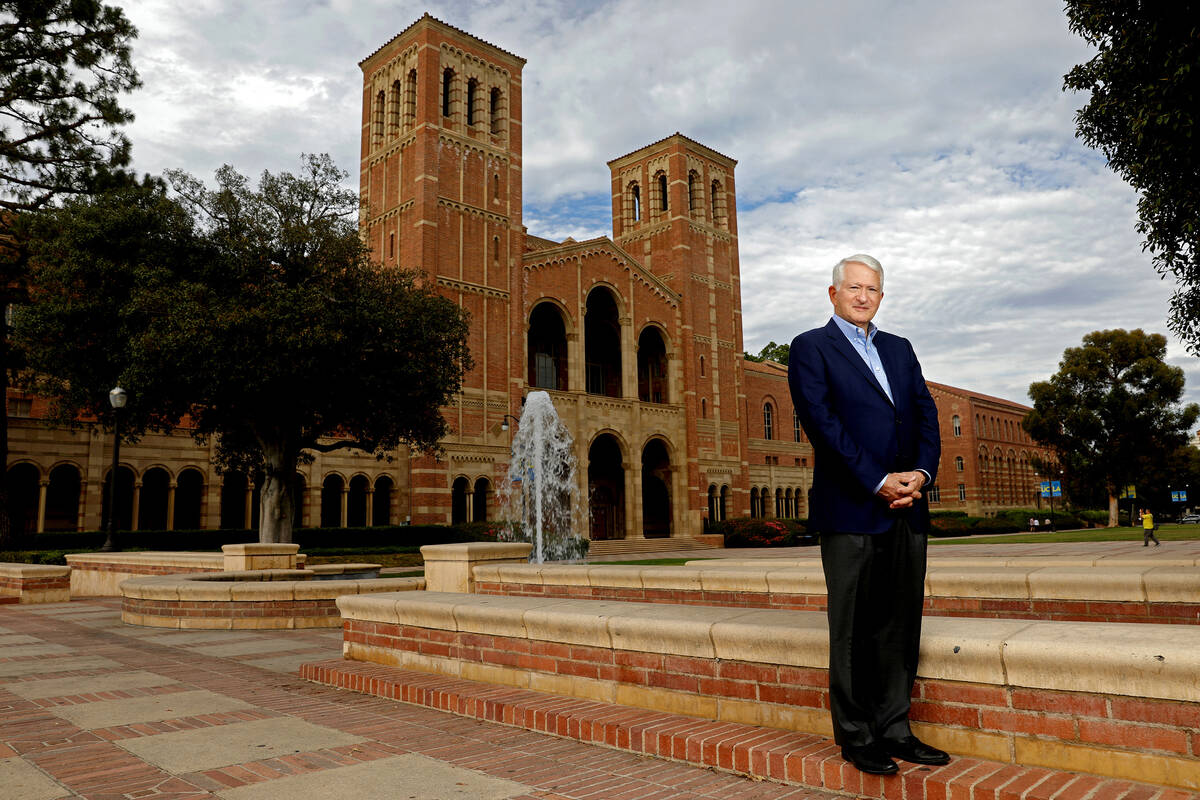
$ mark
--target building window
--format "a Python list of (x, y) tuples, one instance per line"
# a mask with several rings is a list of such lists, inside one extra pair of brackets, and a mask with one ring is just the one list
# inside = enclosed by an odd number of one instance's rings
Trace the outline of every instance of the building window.
[(927, 493), (929, 503), (940, 503), (940, 488), (936, 483), (928, 488)]
[(451, 68), (446, 68), (443, 73), (442, 90), (442, 116), (447, 117), (451, 116), (452, 108), (452, 93), (454, 76), (454, 72)]
[(725, 216), (726, 212), (724, 195), (720, 181), (714, 180), (711, 184), (711, 196), (712, 224), (716, 227), (726, 227), (726, 220)]
[(962, 456), (955, 457), (955, 468), (957, 472), (963, 472), (965, 464), (964, 460)]
[(660, 207), (661, 211), (668, 211), (668, 187), (667, 178), (665, 173), (659, 173), (658, 178), (660, 201), (661, 205)]
[(698, 174), (694, 169), (688, 172), (688, 207), (690, 212), (694, 212), (700, 209), (700, 179)]
[(707, 418), (707, 402), (705, 398), (701, 398), (701, 418)]
[(492, 264), (498, 266), (500, 262), (500, 240), (498, 236), (494, 236), (492, 242)]
[(955, 414), (952, 418), (953, 435), (956, 437), (960, 437), (962, 433), (961, 424), (961, 417)]
[(498, 173), (493, 175), (493, 200), (499, 201), (500, 197), (500, 177)]
[(374, 139), (377, 144), (383, 140), (384, 132), (385, 108), (385, 92), (381, 90), (377, 93), (374, 114)]
[(795, 442), (801, 442), (804, 440), (803, 431), (798, 415), (794, 410), (793, 415), (794, 439)]
[(766, 403), (763, 408), (764, 439), (770, 440), (773, 439), (773, 408), (770, 403)]
[(700, 376), (703, 377), (705, 376), (705, 357), (700, 355)]
[(395, 256), (395, 233), (389, 233), (388, 258), (393, 260)]
[(490, 131), (492, 135), (499, 136), (502, 132), (502, 96), (500, 88), (493, 88), (490, 93), (489, 100)]
[(966, 493), (966, 486), (962, 483), (958, 483), (958, 498), (960, 502), (965, 502), (967, 498)]
[(641, 209), (640, 188), (636, 182), (631, 184), (630, 189), (630, 197), (632, 205), (632, 220), (636, 222), (641, 220)]
[(395, 80), (392, 85), (389, 106), (388, 135), (393, 138), (400, 133), (401, 113), (403, 102), (403, 91), (401, 81)]
[(417, 73), (415, 69), (409, 71), (406, 81), (404, 104), (404, 125), (406, 130), (410, 129), (415, 125), (416, 115)]
[(475, 79), (470, 79), (467, 84), (466, 105), (466, 124), (472, 127), (476, 122), (476, 116), (475, 109), (478, 84)]
[(8, 402), (8, 412), (10, 416), (26, 418), (31, 416), (32, 412), (32, 400), (30, 399), (9, 397)]

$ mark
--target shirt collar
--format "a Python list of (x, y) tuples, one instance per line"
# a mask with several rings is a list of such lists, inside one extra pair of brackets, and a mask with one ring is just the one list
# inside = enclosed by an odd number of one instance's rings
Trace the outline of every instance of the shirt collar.
[[(846, 337), (852, 342), (860, 339), (863, 335), (861, 328), (835, 314), (832, 318)], [(867, 341), (871, 342), (878, 331), (877, 327), (873, 322), (869, 322), (866, 337)]]

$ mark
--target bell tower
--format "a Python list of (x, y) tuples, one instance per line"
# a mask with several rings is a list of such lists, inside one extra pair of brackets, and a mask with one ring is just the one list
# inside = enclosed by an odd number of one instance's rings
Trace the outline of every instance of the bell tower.
[(414, 457), (410, 463), (412, 523), (446, 523), (470, 516), (477, 500), (467, 502), (465, 511), (451, 507), (451, 484), (462, 479), (470, 484), (465, 493), (491, 492), (508, 459), (507, 445), (491, 431), (519, 401), (523, 376), (519, 363), (520, 341), (512, 339), (522, 309), (515, 280), (525, 247), (521, 189), (521, 73), (525, 60), (426, 14), (361, 62), (363, 81), (360, 160), (361, 228), (374, 256), (384, 265), (418, 270), (471, 315), (469, 347), (476, 362), (453, 406), (443, 408), (452, 432), (443, 442), (446, 458)]
[(747, 454), (748, 432), (744, 413), (745, 397), (742, 355), (743, 349), (734, 171), (736, 161), (678, 133), (609, 162), (612, 183), (613, 237), (617, 244), (681, 296), (682, 328), (681, 350), (683, 393), (689, 419), (697, 420), (687, 433), (688, 491), (694, 496), (711, 481), (729, 483), (735, 491), (730, 515), (746, 513), (748, 501)]

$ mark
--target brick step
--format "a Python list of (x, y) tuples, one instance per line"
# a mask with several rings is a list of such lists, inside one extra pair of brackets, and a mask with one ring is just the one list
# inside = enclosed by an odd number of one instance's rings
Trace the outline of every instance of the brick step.
[(461, 716), (520, 728), (639, 754), (673, 760), (769, 780), (858, 797), (918, 800), (966, 796), (974, 800), (1060, 800), (1085, 797), (1089, 800), (1181, 800), (1195, 796), (1183, 791), (1099, 776), (958, 757), (944, 767), (925, 767), (901, 762), (899, 774), (885, 777), (862, 774), (844, 761), (832, 740), (820, 736), (639, 709), (352, 661), (332, 660), (301, 665), (300, 677), (316, 683), (445, 711)]
[(721, 545), (692, 537), (675, 538), (592, 540), (589, 546), (589, 556), (604, 556), (682, 551), (696, 551), (718, 549)]

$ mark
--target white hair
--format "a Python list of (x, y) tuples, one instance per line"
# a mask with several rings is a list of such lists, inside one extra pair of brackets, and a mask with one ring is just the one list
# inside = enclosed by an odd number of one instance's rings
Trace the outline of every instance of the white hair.
[(879, 289), (883, 291), (884, 273), (883, 268), (879, 261), (870, 255), (862, 254), (857, 254), (841, 259), (834, 267), (832, 273), (832, 286), (840, 287), (844, 279), (845, 266), (850, 263), (859, 263), (869, 268), (877, 274), (879, 281)]

